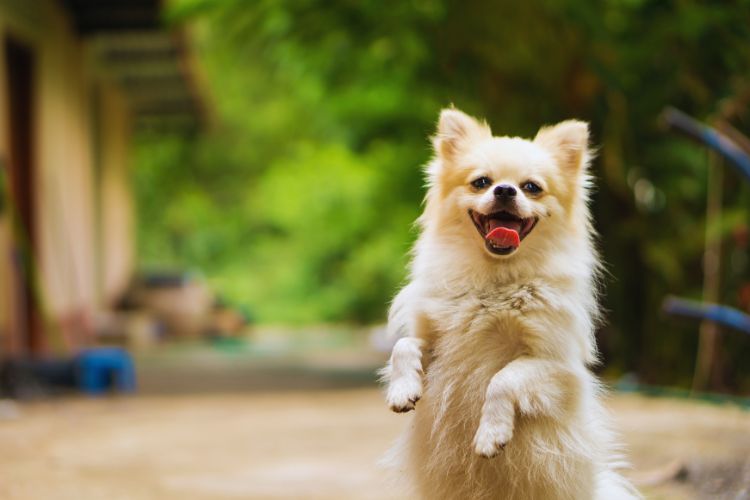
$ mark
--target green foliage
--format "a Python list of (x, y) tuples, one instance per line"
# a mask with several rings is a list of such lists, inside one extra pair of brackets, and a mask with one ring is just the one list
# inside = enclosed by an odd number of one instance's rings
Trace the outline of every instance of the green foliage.
[[(200, 266), (233, 301), (248, 303), (261, 321), (373, 321), (383, 318), (387, 301), (401, 280), (413, 222), (423, 195), (420, 167), (430, 156), (428, 138), (440, 107), (451, 103), (489, 120), (496, 133), (531, 135), (541, 124), (575, 116), (590, 121), (601, 153), (594, 166), (599, 183), (593, 206), (604, 256), (614, 279), (608, 285), (609, 326), (602, 331), (605, 354), (618, 366), (654, 377), (650, 367), (673, 363), (672, 379), (682, 380), (691, 370), (695, 335), (658, 315), (659, 302), (666, 293), (700, 295), (706, 167), (705, 152), (657, 128), (657, 114), (669, 103), (705, 120), (719, 111), (720, 100), (747, 89), (750, 70), (750, 3), (642, 0), (495, 2), (472, 0), (359, 1), (339, 0), (181, 0), (173, 3), (168, 17), (174, 22), (192, 21), (200, 59), (207, 76), (217, 124), (209, 134), (187, 140), (141, 136), (136, 183), (141, 210), (141, 247), (145, 265)], [(732, 223), (716, 229), (724, 234), (748, 222), (748, 191), (729, 173), (725, 192)], [(749, 278), (747, 266), (727, 270), (725, 302), (735, 303), (738, 286)]]

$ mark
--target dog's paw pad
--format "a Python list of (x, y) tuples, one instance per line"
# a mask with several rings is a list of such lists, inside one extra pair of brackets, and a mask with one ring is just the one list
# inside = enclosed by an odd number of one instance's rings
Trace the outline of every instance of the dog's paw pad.
[(406, 413), (410, 411), (414, 410), (415, 407), (413, 402), (410, 401), (410, 402), (404, 405), (393, 405), (393, 404), (389, 406), (392, 411), (398, 413)]
[(416, 404), (422, 397), (418, 395), (413, 395), (406, 400), (406, 402), (401, 401), (399, 402), (390, 402), (389, 406), (391, 410), (397, 413), (405, 413), (410, 411), (414, 409)]
[(389, 407), (392, 411), (399, 413), (404, 413), (413, 410), (416, 404), (421, 398), (421, 384), (417, 378), (417, 381), (400, 381), (392, 382), (388, 389), (387, 395), (386, 399)]

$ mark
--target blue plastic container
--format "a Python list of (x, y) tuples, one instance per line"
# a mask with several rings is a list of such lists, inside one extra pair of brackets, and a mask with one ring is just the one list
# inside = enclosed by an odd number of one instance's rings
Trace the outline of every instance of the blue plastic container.
[(83, 392), (92, 395), (100, 395), (111, 389), (121, 392), (133, 392), (136, 388), (136, 378), (133, 360), (129, 353), (123, 349), (114, 347), (105, 347), (101, 348), (91, 348), (80, 352), (75, 358), (75, 364), (79, 389)]

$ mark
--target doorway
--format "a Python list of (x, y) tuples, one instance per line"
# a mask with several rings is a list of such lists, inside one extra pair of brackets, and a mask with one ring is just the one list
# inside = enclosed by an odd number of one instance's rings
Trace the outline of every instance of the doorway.
[(33, 50), (27, 45), (11, 37), (6, 37), (4, 43), (8, 120), (8, 148), (7, 169), (10, 197), (7, 207), (13, 226), (13, 246), (11, 254), (13, 274), (12, 293), (13, 297), (14, 319), (11, 332), (10, 355), (40, 354), (44, 351), (45, 345), (37, 292), (36, 262), (35, 191), (35, 143), (34, 139), (35, 122), (35, 59)]

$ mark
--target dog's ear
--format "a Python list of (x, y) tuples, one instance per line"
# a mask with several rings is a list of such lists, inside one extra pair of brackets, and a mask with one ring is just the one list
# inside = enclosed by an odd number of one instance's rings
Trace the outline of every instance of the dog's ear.
[(480, 122), (457, 109), (451, 107), (442, 110), (440, 116), (436, 135), (433, 140), (436, 153), (443, 158), (448, 159), (452, 159), (463, 148), (472, 141), (478, 138), (491, 137), (491, 131), (486, 123)]
[(557, 161), (561, 168), (575, 173), (580, 172), (590, 156), (589, 147), (589, 131), (587, 122), (575, 120), (566, 120), (555, 125), (541, 128), (533, 141), (549, 151)]

